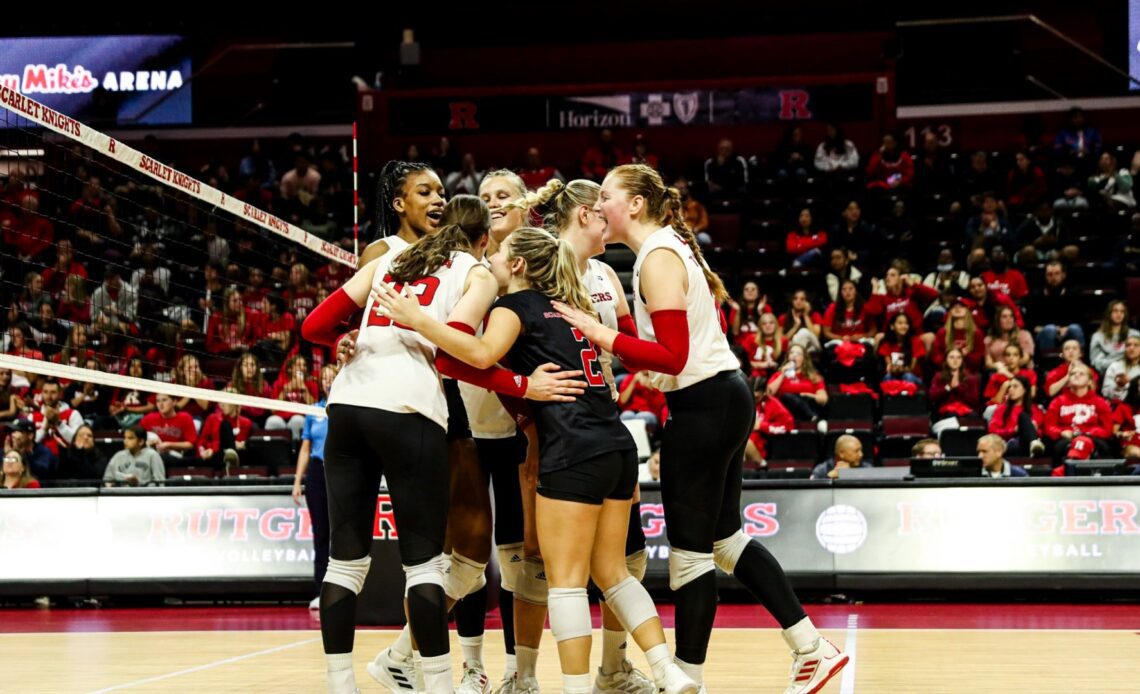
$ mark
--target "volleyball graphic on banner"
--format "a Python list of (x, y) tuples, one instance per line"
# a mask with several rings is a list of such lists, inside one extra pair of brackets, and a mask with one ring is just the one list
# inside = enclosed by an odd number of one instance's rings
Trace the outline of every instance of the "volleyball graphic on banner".
[(861, 511), (850, 505), (838, 504), (829, 507), (821, 513), (816, 522), (816, 537), (824, 548), (836, 554), (846, 554), (856, 551), (867, 540), (868, 528), (867, 520)]

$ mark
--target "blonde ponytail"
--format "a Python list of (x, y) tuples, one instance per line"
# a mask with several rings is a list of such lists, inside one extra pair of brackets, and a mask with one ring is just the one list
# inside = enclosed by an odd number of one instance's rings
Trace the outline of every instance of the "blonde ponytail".
[(568, 242), (556, 238), (548, 231), (531, 227), (524, 227), (514, 231), (510, 236), (508, 259), (521, 258), (527, 263), (524, 276), (531, 288), (551, 298), (563, 301), (581, 310), (593, 314), (594, 310), (589, 296), (579, 276), (576, 254)]

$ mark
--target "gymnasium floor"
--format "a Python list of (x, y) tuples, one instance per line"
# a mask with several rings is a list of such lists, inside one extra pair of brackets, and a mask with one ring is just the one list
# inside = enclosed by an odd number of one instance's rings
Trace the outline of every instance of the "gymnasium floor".
[[(812, 605), (807, 610), (824, 634), (851, 653), (852, 663), (823, 690), (829, 693), (1140, 692), (1140, 605), (906, 605)], [(0, 609), (0, 659), (4, 664), (0, 692), (324, 692), (324, 669), (317, 621), (305, 607), (176, 607), (157, 609)], [(705, 677), (710, 692), (782, 692), (790, 659), (773, 621), (756, 606), (721, 605)], [(356, 675), (363, 693), (383, 691), (363, 670), (368, 658), (395, 638), (393, 630), (368, 628), (357, 632)], [(543, 692), (558, 692), (557, 659), (548, 633), (538, 669)], [(494, 680), (502, 671), (501, 631), (489, 629), (485, 653)], [(661, 606), (667, 627), (672, 625), (671, 607)], [(452, 650), (458, 668), (458, 645), (453, 634)], [(634, 662), (647, 669), (635, 648)], [(595, 634), (595, 661), (601, 639)]]

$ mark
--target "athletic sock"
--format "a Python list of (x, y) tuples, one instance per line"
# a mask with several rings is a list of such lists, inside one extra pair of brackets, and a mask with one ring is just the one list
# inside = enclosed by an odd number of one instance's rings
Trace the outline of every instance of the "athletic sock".
[(612, 630), (603, 628), (601, 672), (607, 675), (620, 671), (623, 663), (626, 658), (627, 640), (627, 633), (623, 630)]

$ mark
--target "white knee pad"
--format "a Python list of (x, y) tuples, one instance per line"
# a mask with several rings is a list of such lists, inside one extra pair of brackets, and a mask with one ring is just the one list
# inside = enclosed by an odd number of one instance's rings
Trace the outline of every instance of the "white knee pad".
[(523, 551), (523, 542), (510, 544), (498, 545), (496, 551), (499, 566), (502, 589), (512, 592), (516, 592), (523, 565), (524, 556)]
[(457, 601), (481, 588), (486, 584), (485, 573), (486, 563), (478, 563), (454, 551), (449, 557), (448, 564), (444, 579), (444, 590), (447, 596), (453, 600)]
[(724, 539), (714, 542), (714, 548), (713, 555), (716, 566), (726, 573), (731, 575), (740, 557), (752, 540), (741, 529), (737, 532)]
[(442, 588), (444, 584), (444, 575), (449, 564), (449, 560), (446, 554), (441, 553), (435, 557), (421, 564), (411, 566), (403, 565), (405, 576), (405, 596), (406, 598), (410, 589), (418, 585), (433, 584), (438, 585)]
[(592, 635), (592, 629), (587, 590), (583, 588), (550, 588), (548, 608), (551, 630), (557, 642)]
[(354, 560), (341, 560), (330, 557), (324, 580), (326, 582), (341, 586), (351, 591), (355, 594), (359, 594), (362, 589), (371, 564), (371, 556), (367, 556)]
[(675, 591), (706, 573), (715, 570), (715, 566), (712, 553), (700, 553), (672, 548), (669, 557), (670, 588)]
[(626, 631), (631, 633), (645, 622), (658, 616), (653, 600), (646, 590), (636, 578), (630, 576), (604, 592), (606, 603), (617, 617)]
[(537, 605), (548, 605), (548, 587), (543, 560), (538, 557), (528, 557), (523, 560), (516, 587), (515, 595), (526, 602)]
[(626, 557), (626, 563), (627, 569), (631, 576), (639, 581), (643, 581), (647, 568), (647, 552), (644, 548)]

